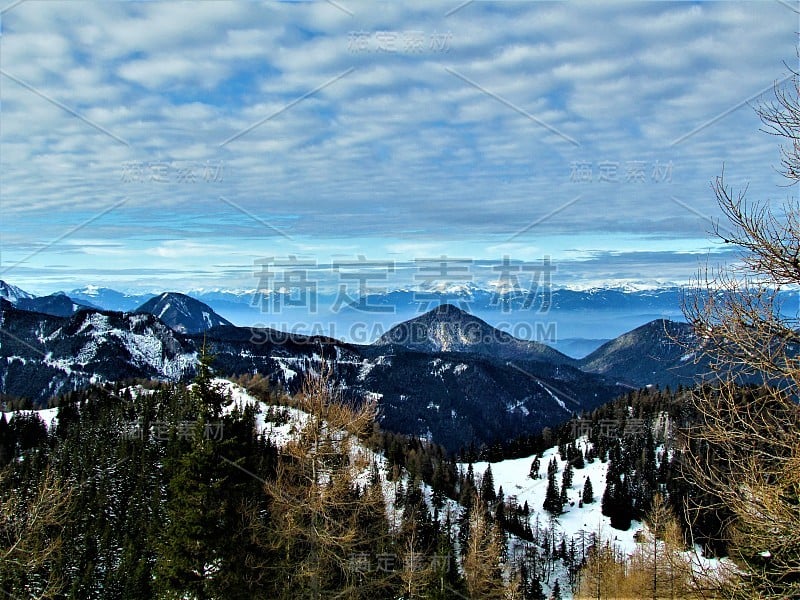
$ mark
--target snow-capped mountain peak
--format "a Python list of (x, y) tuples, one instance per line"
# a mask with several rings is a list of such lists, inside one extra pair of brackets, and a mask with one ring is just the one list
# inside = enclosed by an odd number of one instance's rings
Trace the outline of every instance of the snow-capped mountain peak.
[(218, 326), (231, 326), (231, 323), (219, 315), (208, 305), (186, 295), (174, 292), (165, 292), (149, 300), (139, 307), (135, 312), (140, 313), (148, 313), (155, 316), (173, 329), (182, 333), (200, 333)]
[(35, 298), (35, 296), (27, 292), (16, 286), (9, 284), (4, 281), (0, 280), (0, 298), (3, 298), (15, 305), (19, 300)]

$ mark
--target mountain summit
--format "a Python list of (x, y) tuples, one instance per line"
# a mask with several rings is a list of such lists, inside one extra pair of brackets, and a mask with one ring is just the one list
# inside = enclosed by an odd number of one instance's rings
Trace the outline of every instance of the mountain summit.
[(35, 298), (34, 296), (16, 286), (9, 284), (4, 281), (0, 280), (0, 297), (5, 299), (15, 305), (19, 300)]
[(429, 353), (434, 352), (452, 352), (478, 354), (503, 359), (535, 360), (556, 363), (573, 364), (575, 360), (542, 343), (519, 339), (506, 332), (493, 327), (484, 321), (451, 304), (443, 304), (424, 314), (394, 326), (375, 342), (375, 346), (397, 345), (410, 350)]
[(155, 316), (175, 331), (190, 334), (203, 332), (218, 326), (231, 326), (232, 323), (220, 316), (208, 305), (184, 294), (173, 292), (166, 292), (150, 299), (133, 312), (140, 313), (148, 313)]
[(23, 310), (32, 311), (57, 316), (70, 316), (79, 310), (90, 309), (95, 309), (99, 308), (86, 302), (79, 302), (74, 300), (63, 292), (59, 292), (46, 296), (27, 298), (20, 298), (16, 303), (16, 307)]
[(697, 382), (701, 375), (709, 370), (708, 361), (702, 354), (700, 341), (696, 339), (690, 324), (663, 319), (658, 319), (641, 326), (606, 343), (578, 362), (578, 367), (585, 371), (604, 375), (637, 387), (648, 385), (674, 386), (680, 383), (689, 387)]

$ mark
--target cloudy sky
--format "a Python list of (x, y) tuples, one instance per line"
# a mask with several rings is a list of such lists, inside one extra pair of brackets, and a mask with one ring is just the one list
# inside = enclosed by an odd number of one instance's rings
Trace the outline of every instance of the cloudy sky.
[(780, 203), (797, 190), (780, 186), (778, 140), (761, 132), (751, 105), (767, 99), (797, 61), (798, 2), (675, 3), (427, 2), (107, 2), (5, 1), (0, 42), (0, 251), (0, 278), (38, 293), (93, 284), (133, 290), (257, 287), (256, 261), (294, 257), (325, 270), (335, 261), (389, 261), (401, 275), (413, 278), (413, 266), (433, 256), (485, 265), (504, 260), (536, 262), (551, 257), (556, 286), (638, 281), (685, 282), (705, 261), (731, 258), (709, 240), (710, 222), (719, 215), (709, 183), (724, 169), (731, 186), (749, 185), (749, 196)]

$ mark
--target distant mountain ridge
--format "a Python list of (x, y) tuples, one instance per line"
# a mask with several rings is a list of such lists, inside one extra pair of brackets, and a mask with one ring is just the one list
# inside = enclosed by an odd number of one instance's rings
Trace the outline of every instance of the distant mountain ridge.
[(129, 294), (108, 288), (90, 285), (82, 288), (74, 289), (67, 293), (69, 296), (77, 301), (90, 303), (103, 309), (124, 312), (129, 312), (134, 310), (153, 297), (155, 295), (150, 293), (136, 294)]
[(80, 310), (92, 309), (96, 310), (100, 308), (85, 302), (78, 302), (68, 296), (62, 292), (58, 292), (47, 296), (38, 297), (22, 298), (16, 302), (16, 306), (20, 309), (43, 313), (55, 316), (69, 316)]
[(166, 292), (152, 298), (137, 308), (134, 313), (150, 313), (178, 332), (191, 334), (203, 332), (218, 326), (232, 326), (231, 322), (217, 314), (211, 307), (202, 302), (184, 294), (173, 292)]
[(380, 337), (373, 345), (378, 346), (398, 345), (410, 350), (430, 353), (435, 352), (453, 352), (477, 354), (502, 359), (540, 360), (557, 364), (575, 364), (575, 360), (540, 342), (523, 340), (516, 338), (508, 333), (495, 328), (484, 321), (451, 304), (442, 304), (422, 315), (397, 325)]
[(576, 363), (582, 370), (607, 376), (635, 387), (642, 387), (646, 385), (675, 386), (679, 384), (690, 386), (697, 382), (699, 376), (708, 371), (708, 363), (699, 352), (701, 345), (689, 324), (661, 319), (646, 324), (609, 341)]
[[(484, 287), (471, 283), (421, 290), (408, 288), (387, 289), (383, 292), (368, 295), (368, 305), (425, 304), (432, 300), (436, 303), (468, 303), (470, 310), (492, 308), (499, 311), (518, 310), (527, 303), (538, 309), (544, 301), (547, 310), (570, 310), (590, 304), (595, 308), (680, 308), (681, 290), (680, 286), (668, 286), (657, 288), (641, 288), (620, 286), (579, 289), (561, 288), (527, 290), (523, 289), (501, 290), (491, 285)], [(85, 300), (108, 310), (131, 310), (157, 294), (142, 292), (127, 293), (104, 287), (90, 285), (68, 291), (69, 296), (77, 300)], [(254, 307), (253, 297), (258, 291), (254, 289), (193, 289), (182, 292), (215, 308), (216, 303)], [(338, 290), (309, 292), (322, 305), (339, 296)], [(266, 292), (272, 295), (280, 292)]]
[(35, 296), (18, 287), (7, 283), (7, 282), (0, 280), (0, 298), (4, 299), (14, 304), (23, 299), (31, 299)]
[(90, 303), (75, 301), (63, 292), (58, 292), (45, 296), (38, 297), (4, 281), (0, 280), (0, 299), (6, 300), (20, 309), (57, 316), (69, 316), (80, 310), (90, 308), (95, 309), (100, 308)]

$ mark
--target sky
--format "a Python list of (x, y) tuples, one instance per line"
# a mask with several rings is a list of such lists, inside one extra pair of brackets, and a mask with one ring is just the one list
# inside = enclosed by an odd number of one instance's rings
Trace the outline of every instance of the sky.
[(712, 223), (720, 217), (710, 183), (723, 172), (733, 188), (748, 186), (748, 197), (779, 205), (798, 193), (779, 176), (780, 140), (764, 133), (752, 107), (769, 100), (797, 64), (799, 2), (636, 2), (632, 3), (510, 2), (160, 2), (7, 1), (0, 9), (0, 278), (37, 294), (92, 284), (134, 291), (256, 288), (264, 265), (304, 264), (312, 275), (335, 285), (340, 263), (361, 263), (398, 286), (416, 282), (421, 264), (441, 264), (441, 278), (485, 283), (505, 260), (521, 267), (551, 261), (555, 287), (685, 283), (705, 264), (736, 259), (711, 238)]

